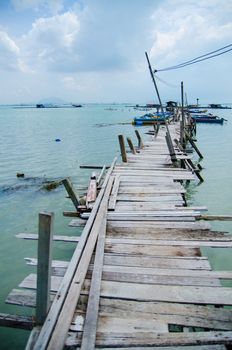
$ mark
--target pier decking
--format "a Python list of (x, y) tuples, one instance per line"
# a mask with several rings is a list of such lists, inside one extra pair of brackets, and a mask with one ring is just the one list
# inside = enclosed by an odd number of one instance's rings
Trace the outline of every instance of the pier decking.
[[(117, 348), (126, 349), (172, 349), (225, 350), (227, 345), (232, 343), (232, 310), (223, 306), (232, 306), (232, 288), (221, 286), (221, 279), (232, 279), (232, 271), (213, 271), (208, 258), (201, 255), (201, 247), (228, 248), (232, 246), (232, 236), (224, 232), (212, 231), (209, 223), (202, 220), (206, 207), (186, 207), (184, 182), (197, 179), (192, 170), (174, 167), (166, 140), (166, 127), (161, 127), (156, 138), (155, 136), (134, 154), (127, 154), (127, 162), (115, 166), (115, 160), (109, 170), (91, 213), (82, 214), (89, 217), (82, 234), (77, 240), (73, 237), (62, 239), (79, 243), (69, 264), (63, 261), (52, 261), (51, 297), (53, 302), (43, 325), (35, 327), (28, 344), (28, 349), (59, 349), (66, 348), (88, 350), (97, 348), (110, 349)], [(13, 290), (9, 296), (7, 302), (35, 307), (36, 274), (31, 274), (20, 285), (21, 289)], [(179, 123), (172, 123), (169, 127), (172, 140), (179, 138)], [(191, 158), (175, 147), (175, 155), (178, 160)], [(70, 226), (79, 226), (78, 219), (71, 219)], [(27, 259), (29, 264), (36, 265), (37, 259)]]

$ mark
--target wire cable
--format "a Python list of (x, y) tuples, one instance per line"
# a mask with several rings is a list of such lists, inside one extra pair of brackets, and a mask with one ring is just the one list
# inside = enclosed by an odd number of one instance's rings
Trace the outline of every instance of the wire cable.
[[(221, 48), (208, 53), (197, 57), (193, 59), (182, 63), (177, 65), (168, 67), (166, 68), (155, 70), (154, 73), (158, 72), (165, 71), (182, 68), (183, 67), (197, 63), (202, 61), (216, 57), (226, 53), (232, 50), (232, 44), (230, 44)], [(220, 53), (215, 54), (213, 54), (217, 52), (218, 52)], [(220, 52), (218, 51), (223, 51), (221, 50), (225, 50), (222, 52)], [(225, 49), (229, 48), (230, 49), (226, 50)]]

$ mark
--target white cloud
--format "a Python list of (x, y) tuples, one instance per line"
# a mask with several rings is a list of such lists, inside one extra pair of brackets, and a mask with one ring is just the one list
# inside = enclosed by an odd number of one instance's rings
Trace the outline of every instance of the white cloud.
[(9, 36), (6, 32), (2, 31), (0, 31), (0, 65), (1, 69), (12, 70), (22, 70), (22, 63), (20, 59), (20, 50), (19, 48), (13, 40)]
[(46, 18), (38, 18), (33, 24), (31, 29), (28, 34), (24, 35), (21, 41), (22, 46), (26, 54), (26, 58), (29, 65), (33, 65), (33, 69), (52, 70), (57, 71), (62, 70), (60, 71), (66, 70), (67, 71), (72, 70), (74, 65), (78, 62), (78, 56), (75, 51), (76, 42), (78, 38), (78, 34), (80, 27), (80, 23), (76, 14), (67, 11), (66, 13)]
[(169, 62), (173, 63), (178, 60), (183, 61), (187, 58), (191, 58), (196, 56), (200, 53), (206, 53), (208, 48), (212, 49), (216, 49), (221, 46), (228, 44), (231, 40), (232, 24), (231, 20), (232, 8), (228, 1), (214, 1), (210, 2), (204, 1), (200, 3), (192, 2), (173, 1), (169, 0), (156, 11), (154, 13), (152, 17), (153, 21), (153, 33), (154, 41), (150, 51), (150, 56), (160, 64), (165, 64)]

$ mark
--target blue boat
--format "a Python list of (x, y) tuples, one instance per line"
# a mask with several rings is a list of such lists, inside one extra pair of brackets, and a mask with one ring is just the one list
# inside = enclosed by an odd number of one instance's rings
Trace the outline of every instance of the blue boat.
[(217, 116), (214, 116), (210, 114), (203, 115), (201, 114), (198, 115), (196, 114), (192, 115), (191, 116), (192, 120), (196, 122), (197, 123), (212, 123), (223, 124), (224, 122), (224, 118), (221, 118)]
[(135, 117), (132, 122), (132, 124), (137, 125), (149, 125), (153, 124), (158, 123), (164, 124), (166, 120), (168, 120), (171, 116), (172, 114), (169, 112), (165, 112), (164, 114), (156, 112), (158, 113), (155, 114), (149, 113), (139, 117)]

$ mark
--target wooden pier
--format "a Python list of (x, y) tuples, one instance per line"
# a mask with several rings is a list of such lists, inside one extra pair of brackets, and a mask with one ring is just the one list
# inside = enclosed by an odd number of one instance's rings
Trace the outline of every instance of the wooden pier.
[[(28, 318), (24, 328), (33, 328), (26, 349), (44, 349), (57, 350), (65, 348), (86, 350), (97, 349), (142, 349), (225, 350), (232, 341), (232, 289), (221, 285), (221, 280), (232, 279), (232, 271), (213, 271), (208, 258), (201, 255), (201, 247), (232, 248), (232, 236), (225, 232), (212, 231), (208, 222), (205, 207), (190, 207), (185, 204), (186, 182), (199, 179), (196, 169), (187, 161), (192, 159), (184, 150), (175, 146), (174, 139), (179, 139), (180, 133), (179, 122), (172, 122), (168, 127), (168, 136), (165, 125), (156, 131), (149, 142), (144, 143), (139, 135), (139, 149), (130, 144), (131, 153), (126, 153), (124, 138), (120, 137), (123, 163), (119, 164), (114, 160), (108, 171), (91, 212), (82, 213), (82, 219), (88, 219), (80, 237), (66, 237), (60, 236), (60, 240), (77, 243), (71, 262), (53, 260), (49, 271), (49, 258), (46, 266), (38, 264), (43, 271), (47, 265), (48, 275), (52, 274), (49, 301), (51, 305), (44, 304), (42, 310), (36, 312), (38, 319), (33, 320)], [(7, 303), (36, 307), (36, 289), (38, 285), (36, 274), (30, 274), (7, 298)], [(71, 227), (79, 226), (80, 219), (73, 218), (70, 223)], [(37, 265), (37, 259), (27, 258), (27, 264)], [(29, 236), (25, 234), (20, 238), (38, 239), (35, 235)], [(41, 224), (40, 231), (47, 231), (48, 227)], [(43, 289), (48, 290), (49, 285), (47, 281)], [(179, 166), (184, 160), (185, 168)], [(59, 236), (55, 235), (53, 239), (59, 240)], [(44, 306), (47, 310), (44, 316)]]

